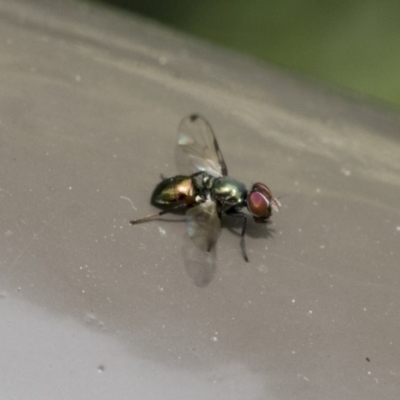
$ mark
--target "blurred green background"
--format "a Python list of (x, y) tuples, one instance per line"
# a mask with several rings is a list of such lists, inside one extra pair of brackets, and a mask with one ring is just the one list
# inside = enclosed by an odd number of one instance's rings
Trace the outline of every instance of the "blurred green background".
[(102, 0), (103, 3), (124, 8), (161, 22), (188, 33), (240, 51), (331, 84), (355, 91), (391, 104), (400, 110), (400, 0), (298, 0), (191, 0)]

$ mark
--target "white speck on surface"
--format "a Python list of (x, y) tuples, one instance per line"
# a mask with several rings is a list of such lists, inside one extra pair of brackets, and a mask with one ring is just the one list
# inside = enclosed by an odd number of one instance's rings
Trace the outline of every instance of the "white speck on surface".
[(158, 228), (160, 235), (165, 236), (166, 234), (166, 230), (163, 228), (159, 226)]
[(325, 245), (320, 245), (320, 247), (319, 245), (320, 249), (325, 249)]
[(396, 229), (397, 232), (400, 232), (400, 226), (397, 226)]
[(72, 190), (72, 186), (68, 186), (70, 187), (67, 189)]
[(5, 233), (6, 236), (10, 236), (14, 233), (10, 230), (7, 230)]
[(82, 78), (81, 77), (80, 75), (76, 75), (75, 78), (76, 81), (79, 82), (80, 82)]
[(311, 310), (310, 309), (308, 313), (309, 315), (313, 314), (313, 311)]
[(351, 171), (350, 170), (346, 168), (342, 168), (341, 171), (342, 174), (346, 176), (350, 176), (351, 175)]
[(321, 193), (321, 189), (320, 188), (316, 188), (316, 193)]
[(293, 298), (291, 302), (294, 303), (297, 301), (294, 299)]
[(99, 373), (103, 373), (105, 369), (105, 366), (103, 365), (99, 365), (97, 369), (98, 374)]
[(303, 379), (308, 382), (309, 382), (309, 378), (308, 378), (302, 374), (298, 374), (298, 377)]

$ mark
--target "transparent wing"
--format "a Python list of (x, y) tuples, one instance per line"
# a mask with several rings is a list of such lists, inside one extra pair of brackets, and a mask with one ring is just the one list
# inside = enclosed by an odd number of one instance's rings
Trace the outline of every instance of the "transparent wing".
[(185, 266), (188, 274), (192, 279), (196, 286), (203, 287), (210, 283), (215, 273), (216, 267), (216, 245), (221, 229), (221, 222), (217, 213), (216, 204), (212, 201), (208, 201), (188, 210), (186, 214), (187, 222), (187, 233), (184, 244), (184, 254)]
[(217, 212), (216, 202), (209, 200), (203, 203), (202, 203), (195, 207), (191, 208), (186, 212), (187, 230), (188, 235), (199, 249), (205, 252), (210, 252), (217, 242), (221, 228), (221, 222)]
[(210, 252), (205, 252), (199, 249), (193, 242), (187, 233), (183, 242), (183, 255), (186, 272), (196, 286), (201, 287), (207, 286), (212, 280), (215, 274), (216, 268), (216, 246), (213, 247)]
[(179, 171), (184, 174), (192, 173), (200, 171), (204, 171), (213, 176), (226, 176), (228, 173), (227, 168), (217, 141), (212, 129), (210, 125), (205, 118), (199, 115), (193, 114), (184, 118), (181, 122), (178, 128), (178, 145), (176, 151), (176, 160)]

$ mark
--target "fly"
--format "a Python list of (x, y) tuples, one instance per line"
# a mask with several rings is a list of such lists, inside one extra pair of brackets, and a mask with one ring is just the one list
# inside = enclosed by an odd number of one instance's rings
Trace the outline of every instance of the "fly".
[(184, 117), (178, 128), (178, 143), (176, 153), (177, 168), (184, 174), (164, 179), (154, 189), (151, 199), (151, 204), (162, 210), (140, 219), (129, 221), (133, 225), (154, 220), (165, 214), (181, 210), (186, 210), (187, 234), (200, 252), (210, 253), (214, 248), (219, 236), (221, 228), (221, 216), (225, 215), (240, 218), (242, 222), (241, 237), (240, 241), (243, 258), (248, 262), (245, 239), (247, 215), (241, 211), (246, 206), (256, 223), (267, 223), (273, 211), (278, 212), (281, 205), (278, 199), (272, 196), (270, 189), (264, 183), (255, 183), (248, 192), (244, 184), (228, 176), (228, 170), (213, 130), (205, 118), (196, 114)]

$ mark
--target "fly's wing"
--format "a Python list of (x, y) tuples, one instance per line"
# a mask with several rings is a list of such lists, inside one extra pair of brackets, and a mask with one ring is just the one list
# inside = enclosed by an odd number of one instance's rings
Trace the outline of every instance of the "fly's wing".
[(213, 247), (210, 252), (201, 251), (193, 242), (187, 234), (183, 242), (183, 255), (186, 272), (193, 282), (198, 287), (205, 287), (211, 282), (215, 274), (216, 268), (216, 246)]
[(208, 201), (188, 210), (186, 214), (187, 222), (187, 233), (184, 244), (184, 254), (185, 266), (188, 274), (192, 279), (196, 286), (203, 287), (210, 283), (215, 273), (216, 265), (216, 245), (221, 229), (221, 223), (216, 208), (216, 204), (212, 201)]
[(188, 235), (199, 249), (205, 252), (210, 252), (217, 242), (221, 228), (221, 222), (217, 212), (216, 202), (209, 200), (203, 203), (202, 203), (195, 207), (191, 208), (186, 212), (187, 230)]
[(178, 145), (176, 151), (176, 158), (178, 169), (183, 174), (192, 174), (199, 171), (204, 171), (215, 177), (224, 176), (228, 174), (227, 168), (217, 141), (212, 129), (210, 125), (205, 118), (199, 115), (193, 114), (184, 118), (181, 122), (178, 128)]

